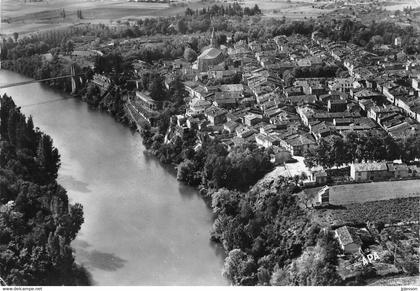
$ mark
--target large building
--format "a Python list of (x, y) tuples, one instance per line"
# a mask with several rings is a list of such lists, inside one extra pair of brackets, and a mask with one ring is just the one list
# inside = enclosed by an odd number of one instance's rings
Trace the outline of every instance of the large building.
[(197, 60), (197, 64), (198, 70), (199, 72), (203, 72), (208, 71), (209, 68), (218, 64), (222, 62), (224, 58), (223, 54), (221, 50), (217, 48), (216, 43), (215, 35), (214, 32), (214, 28), (212, 34), (210, 41), (210, 46), (203, 51), (198, 57)]
[(384, 162), (373, 162), (369, 163), (355, 163), (351, 164), (350, 169), (350, 174), (351, 178), (355, 181), (384, 180), (390, 177), (388, 170), (387, 164)]

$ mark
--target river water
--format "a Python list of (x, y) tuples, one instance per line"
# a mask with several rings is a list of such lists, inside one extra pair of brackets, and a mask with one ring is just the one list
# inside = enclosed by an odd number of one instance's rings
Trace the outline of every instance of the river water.
[[(67, 190), (71, 203), (79, 202), (84, 206), (85, 221), (78, 236), (72, 245), (75, 250), (76, 261), (84, 265), (91, 272), (94, 283), (98, 285), (227, 285), (226, 281), (221, 275), (223, 263), (223, 252), (220, 247), (211, 243), (209, 233), (212, 223), (211, 212), (195, 189), (179, 184), (174, 174), (166, 169), (153, 158), (144, 154), (140, 136), (114, 121), (109, 115), (89, 109), (86, 104), (67, 95), (37, 83), (0, 90), (1, 94), (6, 93), (12, 97), (24, 114), (33, 116), (34, 123), (53, 138), (55, 146), (60, 150), (62, 164), (59, 174), (59, 181)], [(21, 75), (0, 69), (0, 85), (29, 80)]]

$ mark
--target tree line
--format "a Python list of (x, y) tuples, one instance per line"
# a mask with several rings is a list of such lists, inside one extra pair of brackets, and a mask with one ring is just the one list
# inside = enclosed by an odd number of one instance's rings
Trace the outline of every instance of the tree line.
[(8, 285), (39, 285), (43, 286), (60, 285), (90, 285), (90, 279), (86, 270), (75, 263), (73, 252), (70, 244), (75, 238), (84, 220), (83, 215), (83, 207), (79, 204), (69, 204), (66, 190), (56, 182), (58, 168), (60, 164), (60, 156), (57, 149), (53, 145), (53, 140), (47, 135), (35, 128), (31, 117), (27, 118), (23, 115), (10, 97), (3, 95), (0, 99), (0, 208), (0, 274)]
[(308, 151), (304, 154), (305, 158), (305, 162), (308, 167), (312, 167), (318, 165), (328, 168), (335, 166), (345, 165), (353, 162), (372, 161), (392, 161), (396, 159), (402, 159), (403, 162), (409, 163), (420, 157), (420, 137), (411, 136), (396, 142), (392, 137), (385, 133), (380, 133), (370, 132), (366, 133), (350, 132), (343, 137), (339, 136), (333, 136), (327, 139), (321, 139), (315, 149)]

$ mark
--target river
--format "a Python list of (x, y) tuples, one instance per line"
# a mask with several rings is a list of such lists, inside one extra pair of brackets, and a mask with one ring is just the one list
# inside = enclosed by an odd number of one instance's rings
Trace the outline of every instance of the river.
[[(58, 181), (66, 188), (71, 202), (83, 204), (85, 221), (76, 239), (72, 244), (75, 251), (76, 261), (82, 264), (90, 271), (95, 285), (227, 285), (226, 281), (221, 275), (224, 255), (221, 247), (210, 242), (209, 232), (212, 224), (212, 214), (195, 189), (178, 183), (175, 176), (152, 157), (145, 155), (140, 136), (114, 121), (108, 114), (89, 109), (85, 103), (38, 83), (1, 89), (0, 94), (6, 93), (11, 96), (24, 114), (33, 116), (35, 125), (51, 136), (61, 155), (62, 164), (59, 173)], [(0, 69), (0, 85), (29, 80), (21, 75)]]

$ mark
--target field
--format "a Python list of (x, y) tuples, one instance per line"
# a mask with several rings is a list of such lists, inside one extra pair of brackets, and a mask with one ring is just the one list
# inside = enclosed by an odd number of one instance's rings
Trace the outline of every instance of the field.
[[(391, 181), (375, 182), (355, 184), (350, 184), (330, 186), (330, 204), (337, 205), (344, 205), (354, 203), (362, 203), (370, 201), (374, 201), (412, 197), (420, 197), (420, 180), (402, 180), (398, 181)], [(311, 197), (315, 197), (316, 193), (323, 187), (316, 187), (318, 188), (305, 189), (305, 193)]]
[(416, 196), (420, 197), (420, 180), (406, 180), (402, 181), (393, 181), (377, 182), (358, 184), (339, 185), (331, 187), (330, 192), (330, 203), (338, 205), (343, 204), (347, 204), (357, 202), (361, 203), (369, 201), (383, 200)]
[(322, 9), (315, 6), (313, 1), (309, 0), (293, 1), (282, 0), (274, 1), (262, 1), (248, 0), (250, 1), (245, 1), (245, 5), (250, 6), (258, 5), (262, 11), (265, 17), (285, 17), (289, 19), (316, 18), (323, 15), (333, 11), (333, 9)]
[[(0, 34), (11, 35), (14, 31), (23, 34), (35, 31), (51, 29), (51, 27), (63, 27), (83, 22), (108, 24), (113, 21), (131, 18), (160, 17), (182, 14), (188, 5), (192, 10), (215, 4), (228, 4), (234, 1), (226, 0), (208, 1), (194, 0), (180, 1), (170, 5), (165, 3), (153, 3), (131, 2), (124, 0), (45, 0), (41, 2), (31, 2), (23, 0), (0, 0), (0, 11), (2, 20), (9, 19), (9, 23), (1, 22)], [(324, 1), (316, 2), (309, 0), (290, 1), (286, 0), (241, 0), (240, 5), (252, 7), (257, 3), (263, 13), (264, 17), (285, 17), (289, 19), (296, 19), (325, 17), (339, 7), (332, 1)], [(390, 10), (407, 6), (420, 7), (420, 0), (404, 0), (402, 1), (393, 1), (395, 5), (385, 6)], [(80, 20), (75, 16), (78, 9), (82, 10), (84, 20)], [(59, 15), (63, 8), (67, 14), (65, 20)]]
[(387, 224), (404, 221), (419, 221), (419, 198), (404, 198), (400, 199), (384, 200), (380, 201), (346, 205), (343, 209), (333, 209), (329, 212), (334, 225), (341, 225), (349, 222), (364, 223), (367, 221), (375, 222), (383, 222)]
[[(51, 29), (52, 25), (55, 27), (63, 27), (82, 22), (89, 23), (103, 23), (108, 24), (119, 19), (167, 16), (181, 14), (185, 11), (186, 5), (171, 5), (163, 3), (153, 3), (131, 2), (120, 0), (60, 0), (37, 2), (30, 2), (24, 3), (24, 0), (0, 0), (2, 21), (9, 19), (10, 23), (1, 22), (0, 33), (8, 35), (16, 32), (23, 34), (41, 30)], [(198, 2), (200, 0), (192, 0), (187, 5), (193, 9), (201, 8), (210, 4)], [(76, 12), (78, 9), (82, 9), (83, 19), (77, 19)], [(64, 20), (60, 15), (61, 10), (65, 8), (66, 16)]]
[(313, 220), (317, 222), (324, 227), (338, 227), (347, 224), (357, 225), (366, 223), (367, 221), (374, 222), (381, 222), (388, 224), (402, 222), (410, 222), (419, 220), (420, 210), (419, 206), (420, 198), (405, 198), (379, 201), (362, 203), (356, 203), (343, 206), (336, 208), (332, 208), (316, 209), (312, 211)]

